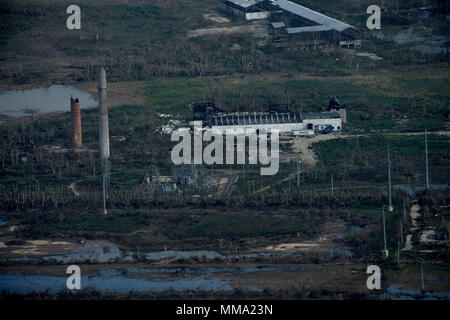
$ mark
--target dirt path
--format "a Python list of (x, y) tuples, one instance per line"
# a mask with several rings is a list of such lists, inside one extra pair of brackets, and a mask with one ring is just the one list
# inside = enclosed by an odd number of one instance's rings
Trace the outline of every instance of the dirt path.
[(411, 207), (410, 214), (412, 221), (412, 223), (415, 228), (417, 227), (417, 222), (416, 220), (419, 216), (420, 218), (419, 210), (420, 212), (420, 206), (416, 204), (415, 204)]
[(419, 212), (420, 210), (420, 206), (416, 204), (415, 204), (411, 207), (410, 211), (410, 215), (412, 222), (412, 226), (409, 230), (411, 233), (406, 236), (406, 240), (404, 249), (403, 250), (407, 251), (411, 251), (413, 248), (411, 239), (412, 239), (413, 234), (417, 229), (417, 223), (416, 219), (420, 216)]
[(326, 135), (317, 135), (313, 137), (309, 138), (302, 137), (294, 139), (295, 152), (301, 155), (301, 160), (307, 165), (314, 166), (317, 161), (317, 157), (315, 153), (312, 149), (312, 145), (319, 142), (331, 140), (345, 137), (344, 135), (334, 134), (328, 134)]
[(210, 14), (205, 14), (202, 16), (206, 19), (219, 23), (228, 23), (231, 21), (227, 18), (222, 16), (215, 13), (208, 13)]
[[(275, 243), (258, 249), (263, 252), (288, 252), (330, 254), (337, 254), (350, 256), (353, 254), (341, 243), (341, 239), (345, 237), (348, 233), (344, 231), (344, 221), (338, 221), (336, 222), (327, 222), (320, 234), (315, 239), (309, 240), (302, 240), (300, 234), (298, 234), (298, 242), (291, 242)], [(360, 230), (362, 231), (354, 231), (354, 233), (363, 233), (368, 231)]]

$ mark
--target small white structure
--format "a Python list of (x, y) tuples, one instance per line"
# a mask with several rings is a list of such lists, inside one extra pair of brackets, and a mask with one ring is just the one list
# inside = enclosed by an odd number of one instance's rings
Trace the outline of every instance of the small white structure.
[(322, 130), (326, 129), (327, 126), (331, 126), (333, 131), (342, 131), (342, 120), (340, 112), (323, 112), (321, 113), (308, 113), (302, 115), (303, 122), (307, 124), (311, 128), (312, 127), (316, 132)]

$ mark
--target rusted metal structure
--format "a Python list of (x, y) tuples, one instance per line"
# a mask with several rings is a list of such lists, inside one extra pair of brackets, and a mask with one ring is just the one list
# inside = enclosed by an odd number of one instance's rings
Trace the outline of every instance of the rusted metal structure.
[(72, 133), (72, 139), (73, 147), (74, 149), (78, 149), (82, 148), (82, 139), (81, 118), (81, 111), (80, 102), (78, 98), (74, 98), (72, 97), (70, 98), (71, 104), (71, 111)]

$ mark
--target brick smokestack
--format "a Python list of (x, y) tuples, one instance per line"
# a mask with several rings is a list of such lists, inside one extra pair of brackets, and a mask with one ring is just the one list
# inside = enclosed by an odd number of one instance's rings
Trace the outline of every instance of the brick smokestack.
[(73, 138), (72, 140), (74, 149), (78, 149), (82, 147), (82, 138), (81, 117), (80, 102), (78, 98), (75, 98), (71, 97), (71, 110), (72, 132)]

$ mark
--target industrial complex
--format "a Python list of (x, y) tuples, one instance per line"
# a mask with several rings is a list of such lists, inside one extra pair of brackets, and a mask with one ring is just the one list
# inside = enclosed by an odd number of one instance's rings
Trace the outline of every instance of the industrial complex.
[(313, 113), (283, 112), (272, 111), (266, 112), (224, 112), (211, 103), (201, 103), (193, 106), (193, 121), (203, 121), (204, 125), (219, 133), (224, 134), (229, 130), (248, 129), (253, 129), (258, 133), (267, 133), (274, 129), (281, 133), (291, 134), (297, 136), (311, 136), (315, 134), (337, 132), (341, 131), (346, 121), (346, 110), (338, 105), (330, 104), (328, 112)]

